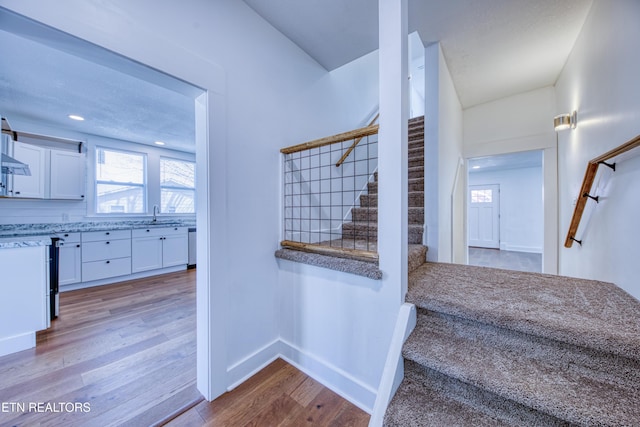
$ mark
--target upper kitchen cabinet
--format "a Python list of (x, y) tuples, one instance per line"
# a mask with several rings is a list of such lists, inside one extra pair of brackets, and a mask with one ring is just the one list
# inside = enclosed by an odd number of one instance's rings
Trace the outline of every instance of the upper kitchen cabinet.
[(68, 151), (51, 150), (50, 163), (50, 199), (70, 199), (75, 200), (80, 199), (84, 199), (85, 187), (85, 171), (86, 159), (85, 154)]
[(32, 175), (14, 175), (11, 187), (8, 192), (9, 196), (20, 198), (37, 198), (42, 199), (46, 197), (45, 182), (46, 165), (48, 150), (44, 148), (27, 144), (15, 143), (13, 153), (14, 158), (28, 165)]
[(83, 200), (85, 196), (85, 183), (86, 155), (81, 152), (81, 143), (77, 142), (70, 143), (65, 140), (57, 138), (28, 135), (24, 137), (20, 135), (20, 141), (28, 139), (28, 143), (13, 141), (13, 157), (29, 166), (31, 175), (16, 175), (9, 181), (7, 195), (16, 198), (52, 199), (65, 200)]

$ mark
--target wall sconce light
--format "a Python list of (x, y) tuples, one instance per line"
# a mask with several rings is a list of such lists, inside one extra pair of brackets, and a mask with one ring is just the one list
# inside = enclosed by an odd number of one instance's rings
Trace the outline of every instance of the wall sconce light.
[(564, 114), (554, 117), (554, 128), (556, 132), (570, 128), (573, 129), (576, 127), (577, 119), (577, 112), (573, 110), (573, 113), (569, 114)]

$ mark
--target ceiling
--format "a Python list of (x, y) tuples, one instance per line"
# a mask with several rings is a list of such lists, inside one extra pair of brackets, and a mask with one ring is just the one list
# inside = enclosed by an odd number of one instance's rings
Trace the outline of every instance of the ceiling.
[[(425, 46), (440, 41), (446, 61), (463, 108), (555, 84), (590, 9), (593, 0), (454, 0), (440, 1), (408, 0), (409, 33), (418, 31)], [(244, 0), (247, 4), (327, 69), (332, 70), (376, 49), (378, 45), (378, 13), (376, 0)]]
[(543, 158), (541, 150), (529, 151), (473, 158), (468, 160), (468, 167), (469, 173), (474, 173), (505, 170), (512, 169), (517, 169), (537, 167), (542, 167)]
[[(0, 113), (8, 117), (20, 117), (54, 127), (146, 144), (163, 141), (168, 148), (189, 152), (195, 152), (193, 100), (202, 90), (98, 47), (24, 18), (0, 7), (0, 45), (5, 59), (0, 64)], [(418, 32), (423, 43), (440, 42), (460, 100), (464, 108), (510, 95), (554, 84), (563, 66), (589, 10), (593, 0), (457, 0), (441, 1), (409, 0), (409, 30)], [(377, 5), (376, 0), (243, 0), (247, 4), (327, 69), (332, 70), (376, 49), (378, 44)], [(68, 114), (79, 114), (87, 119), (81, 122), (70, 121)]]
[[(194, 97), (203, 91), (183, 82), (84, 41), (41, 25), (0, 8), (0, 43), (4, 59), (0, 65), (0, 114), (8, 118), (13, 130), (32, 133), (32, 129), (22, 129), (12, 117), (19, 118), (23, 121), (105, 137), (151, 145), (158, 141), (165, 142), (164, 147), (186, 152), (195, 152), (195, 136)], [(84, 121), (69, 120), (70, 113), (84, 117)]]

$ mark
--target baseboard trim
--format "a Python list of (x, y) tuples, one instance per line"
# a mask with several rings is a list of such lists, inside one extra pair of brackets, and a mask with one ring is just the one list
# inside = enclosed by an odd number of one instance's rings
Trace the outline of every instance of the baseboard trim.
[(27, 333), (0, 339), (0, 356), (3, 356), (32, 348), (36, 346), (36, 332), (29, 332)]
[(521, 252), (534, 253), (541, 254), (543, 251), (541, 247), (532, 247), (515, 245), (511, 245), (508, 243), (501, 243), (500, 248), (500, 250), (517, 252)]
[(377, 390), (341, 369), (303, 350), (291, 343), (283, 339), (276, 339), (235, 363), (227, 368), (228, 391), (232, 390), (267, 366), (275, 360), (281, 358), (351, 403), (368, 413), (372, 413), (377, 394)]
[(376, 389), (354, 377), (345, 371), (301, 349), (288, 341), (280, 339), (280, 357), (326, 387), (369, 414), (373, 413), (372, 412), (377, 393)]
[(169, 267), (160, 269), (134, 273), (127, 275), (114, 277), (103, 279), (60, 286), (60, 292), (64, 292), (69, 291), (87, 288), (106, 285), (131, 280), (164, 274), (186, 270), (188, 266), (184, 265)]
[(280, 356), (280, 340), (276, 339), (227, 368), (227, 378), (230, 385), (226, 388), (229, 392), (257, 373), (275, 360)]

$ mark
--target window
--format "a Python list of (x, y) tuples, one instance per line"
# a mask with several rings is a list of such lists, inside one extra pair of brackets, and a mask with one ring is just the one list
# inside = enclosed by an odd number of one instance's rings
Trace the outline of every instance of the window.
[(161, 213), (177, 214), (195, 213), (195, 163), (187, 161), (164, 158), (160, 158)]
[(96, 212), (106, 214), (138, 214), (146, 212), (146, 154), (113, 150), (97, 147), (96, 152)]
[(492, 203), (492, 191), (491, 189), (487, 189), (485, 190), (472, 190), (471, 193), (471, 203)]

